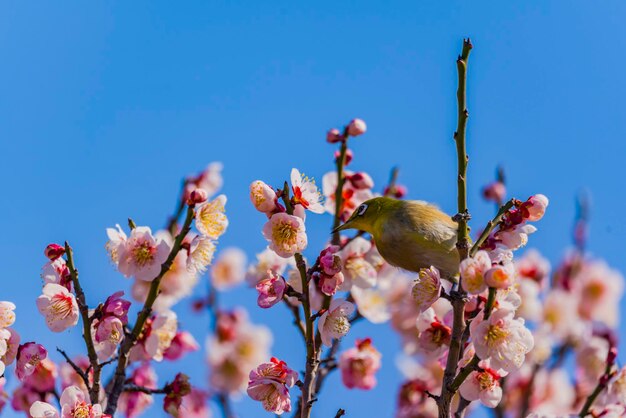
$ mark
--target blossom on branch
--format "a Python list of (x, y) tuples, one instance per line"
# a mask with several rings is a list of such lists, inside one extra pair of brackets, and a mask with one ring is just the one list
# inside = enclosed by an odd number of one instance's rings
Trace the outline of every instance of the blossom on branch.
[(261, 401), (263, 406), (266, 411), (279, 415), (291, 411), (291, 400), (289, 394), (289, 388), (294, 385), (298, 375), (295, 371), (289, 368), (285, 362), (272, 357), (269, 363), (260, 364), (256, 369), (250, 372), (247, 393), (254, 400)]
[(79, 308), (75, 296), (64, 287), (60, 285), (52, 283), (48, 283), (42, 289), (43, 294), (37, 298), (37, 307), (40, 313), (45, 317), (46, 323), (49, 329), (54, 332), (61, 332), (77, 324), (79, 316)]

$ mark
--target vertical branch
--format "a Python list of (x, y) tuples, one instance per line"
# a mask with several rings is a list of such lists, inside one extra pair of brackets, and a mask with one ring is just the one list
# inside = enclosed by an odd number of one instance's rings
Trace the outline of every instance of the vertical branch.
[[(318, 350), (316, 349), (313, 319), (311, 313), (309, 285), (308, 280), (306, 263), (301, 253), (296, 253), (294, 256), (301, 280), (302, 288), (302, 302), (305, 324), (306, 357), (306, 361), (304, 381), (301, 387), (302, 395), (300, 410), (300, 416), (303, 418), (309, 418), (313, 402), (314, 384), (319, 364), (318, 355)], [(288, 183), (286, 181), (283, 188), (282, 197), (286, 210), (289, 215), (293, 215), (294, 209), (290, 200)]]
[(65, 250), (67, 258), (67, 265), (76, 295), (83, 326), (83, 338), (87, 347), (88, 357), (93, 373), (93, 383), (85, 382), (88, 388), (91, 404), (99, 403), (100, 383), (100, 379), (101, 369), (91, 333), (92, 320), (89, 316), (89, 310), (84, 292), (79, 281), (78, 272), (75, 266), (73, 258), (73, 252), (68, 242), (65, 242)]
[(136, 342), (145, 325), (146, 322), (152, 312), (152, 307), (159, 293), (159, 289), (160, 283), (163, 277), (169, 270), (182, 246), (183, 240), (190, 230), (194, 215), (194, 205), (189, 205), (187, 209), (187, 215), (182, 229), (176, 237), (172, 248), (168, 257), (161, 267), (160, 273), (151, 283), (147, 297), (142, 309), (139, 313), (135, 324), (130, 334), (126, 335), (119, 350), (117, 365), (113, 380), (108, 395), (107, 405), (105, 413), (113, 416), (116, 410), (119, 397), (122, 392), (126, 378), (126, 368), (128, 364), (130, 351)]
[[(456, 144), (458, 168), (457, 181), (457, 200), (458, 212), (454, 219), (458, 224), (457, 248), (461, 261), (469, 256), (470, 241), (468, 222), (470, 217), (467, 205), (466, 186), (466, 181), (468, 158), (466, 150), (466, 132), (467, 120), (469, 115), (466, 104), (466, 84), (468, 59), (472, 46), (470, 39), (464, 39), (462, 52), (457, 60), (458, 82), (457, 98), (458, 110), (458, 118), (457, 129), (454, 135)], [(463, 348), (461, 342), (465, 327), (464, 309), (466, 301), (466, 296), (459, 281), (458, 289), (451, 293), (453, 312), (453, 326), (450, 346), (445, 368), (441, 394), (438, 401), (439, 418), (449, 418), (451, 403), (454, 392), (450, 387), (454, 379), (459, 359)]]
[[(341, 213), (343, 205), (343, 188), (345, 181), (344, 169), (346, 157), (348, 133), (347, 134), (347, 127), (344, 131), (343, 139), (341, 143), (340, 153), (336, 161), (337, 179), (337, 186), (335, 192), (335, 214), (332, 228), (335, 230), (341, 224)], [(334, 245), (340, 245), (340, 231), (335, 231), (333, 234), (331, 243)]]

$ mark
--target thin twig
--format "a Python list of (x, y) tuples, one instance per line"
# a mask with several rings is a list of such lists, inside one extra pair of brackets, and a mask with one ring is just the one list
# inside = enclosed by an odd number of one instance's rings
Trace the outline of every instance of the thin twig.
[(345, 410), (340, 408), (335, 415), (335, 418), (339, 418), (345, 415), (346, 413), (346, 411)]
[(182, 243), (185, 237), (191, 229), (191, 224), (194, 217), (194, 205), (188, 205), (186, 218), (182, 229), (176, 237), (169, 255), (165, 262), (161, 265), (161, 269), (158, 275), (151, 283), (147, 297), (142, 309), (139, 313), (137, 320), (130, 334), (125, 337), (119, 350), (117, 366), (111, 388), (108, 394), (108, 398), (107, 407), (105, 413), (113, 416), (117, 408), (117, 402), (124, 386), (124, 382), (126, 378), (126, 368), (128, 364), (130, 350), (134, 345), (143, 329), (145, 324), (152, 312), (152, 307), (159, 293), (159, 289), (160, 283), (163, 277), (169, 270), (182, 247)]
[(86, 302), (85, 295), (80, 283), (78, 273), (74, 263), (73, 255), (73, 251), (68, 242), (66, 240), (65, 245), (65, 249), (67, 261), (67, 265), (76, 295), (83, 326), (83, 337), (87, 349), (88, 357), (93, 373), (93, 380), (92, 384), (87, 383), (91, 404), (99, 403), (100, 387), (101, 384), (100, 379), (101, 371), (97, 354), (91, 332), (92, 320), (89, 316), (89, 308)]
[(89, 378), (87, 373), (75, 363), (73, 361), (67, 354), (66, 352), (58, 347), (57, 346), (57, 351), (64, 357), (66, 361), (72, 368), (81, 378), (87, 387), (89, 388), (90, 386)]
[(505, 214), (515, 205), (516, 199), (510, 199), (507, 203), (500, 207), (496, 215), (493, 219), (488, 222), (485, 228), (477, 240), (473, 245), (469, 253), (470, 257), (474, 256), (478, 251), (482, 245), (489, 236), (492, 231), (500, 222)]
[(141, 392), (147, 394), (166, 394), (168, 393), (168, 389), (164, 387), (165, 388), (154, 389), (136, 385), (134, 384), (126, 384), (123, 389), (123, 391), (128, 392)]
[(291, 310), (294, 318), (293, 321), (294, 324), (303, 338), (306, 341), (306, 332), (305, 327), (302, 321), (300, 312), (300, 308), (298, 305), (292, 304), (286, 296), (284, 296), (283, 299), (284, 304)]

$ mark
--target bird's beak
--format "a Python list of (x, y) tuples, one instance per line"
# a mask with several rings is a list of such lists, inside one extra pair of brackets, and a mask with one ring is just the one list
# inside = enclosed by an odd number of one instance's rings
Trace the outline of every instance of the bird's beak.
[(331, 232), (333, 234), (337, 232), (341, 231), (348, 228), (349, 226), (349, 221), (339, 226), (338, 227), (333, 229)]

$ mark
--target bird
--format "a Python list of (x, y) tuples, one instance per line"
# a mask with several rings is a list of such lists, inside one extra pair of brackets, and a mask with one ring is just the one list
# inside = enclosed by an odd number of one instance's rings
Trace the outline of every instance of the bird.
[(436, 205), (421, 200), (399, 200), (387, 197), (375, 197), (364, 202), (356, 208), (347, 221), (333, 230), (333, 232), (351, 229), (355, 229), (369, 233), (373, 238), (379, 253), (389, 264), (411, 272), (418, 272), (424, 268), (437, 267), (442, 278), (453, 279), (459, 272), (460, 257), (456, 247), (458, 224), (448, 215), (439, 209)]

